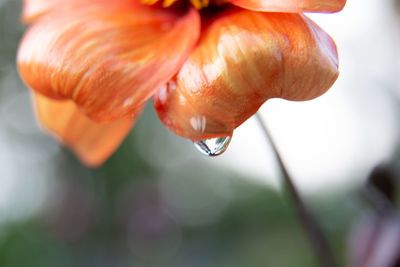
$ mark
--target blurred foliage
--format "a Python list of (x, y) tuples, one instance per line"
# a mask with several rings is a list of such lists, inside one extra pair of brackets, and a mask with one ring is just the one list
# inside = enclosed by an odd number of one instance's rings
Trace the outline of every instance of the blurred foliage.
[[(125, 186), (102, 187), (111, 185), (113, 177), (105, 177), (100, 169), (91, 184), (82, 185), (88, 181), (84, 177), (79, 180), (80, 185), (71, 187), (82, 192), (70, 192), (68, 196), (56, 195), (64, 200), (48, 211), (54, 213), (39, 215), (26, 222), (14, 223), (4, 226), (0, 244), (0, 266), (14, 267), (27, 266), (215, 266), (317, 266), (313, 253), (288, 204), (278, 193), (256, 185), (249, 184), (238, 179), (232, 180), (231, 188), (235, 193), (228, 207), (217, 221), (199, 226), (182, 225), (174, 214), (174, 210), (163, 201), (157, 186), (157, 179), (148, 178), (148, 182), (138, 179), (127, 178), (125, 183), (131, 184), (130, 196), (117, 200), (118, 191), (125, 191)], [(329, 232), (337, 253), (343, 257), (345, 231), (350, 217), (350, 210), (344, 202), (331, 202), (319, 203), (319, 217), (324, 218), (325, 228)], [(88, 205), (84, 202), (89, 197), (79, 197), (78, 194), (91, 194), (97, 205)], [(215, 169), (216, 179), (232, 179)], [(82, 205), (92, 207), (95, 211), (80, 212)], [(71, 186), (71, 181), (65, 181), (64, 187)], [(49, 216), (59, 216), (49, 222)], [(192, 186), (199, 186), (199, 182), (193, 182)], [(95, 216), (88, 220), (84, 216)], [(136, 221), (129, 221), (131, 215)], [(80, 202), (73, 204), (78, 197)], [(187, 179), (182, 175), (179, 179)], [(96, 192), (87, 193), (92, 189)], [(120, 185), (124, 184), (121, 178)]]

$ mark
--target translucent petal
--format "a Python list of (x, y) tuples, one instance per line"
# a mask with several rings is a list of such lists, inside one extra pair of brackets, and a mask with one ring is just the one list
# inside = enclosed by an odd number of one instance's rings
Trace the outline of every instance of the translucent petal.
[(37, 115), (40, 124), (54, 136), (72, 149), (79, 159), (85, 164), (91, 167), (96, 167), (100, 165), (115, 151), (126, 136), (134, 124), (138, 113), (133, 116), (125, 117), (107, 124), (99, 124), (94, 122), (82, 114), (73, 102), (69, 100), (59, 101), (45, 97), (36, 93), (34, 98)]

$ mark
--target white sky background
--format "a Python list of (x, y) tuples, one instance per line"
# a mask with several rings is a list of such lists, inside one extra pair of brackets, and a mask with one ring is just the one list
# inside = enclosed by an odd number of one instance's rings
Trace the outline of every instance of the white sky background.
[[(338, 47), (341, 74), (336, 83), (327, 94), (315, 100), (306, 102), (292, 102), (281, 100), (270, 100), (261, 108), (261, 112), (296, 183), (304, 190), (310, 192), (333, 191), (360, 184), (375, 165), (390, 158), (392, 152), (394, 151), (398, 134), (398, 109), (395, 98), (387, 93), (399, 90), (399, 54), (400, 18), (396, 18), (391, 1), (373, 0), (349, 0), (343, 12), (332, 14), (308, 14), (315, 21), (335, 39)], [(219, 164), (225, 164), (245, 174), (253, 174), (257, 179), (278, 186), (277, 176), (279, 172), (272, 153), (254, 117), (237, 129), (234, 135), (229, 149), (221, 158), (210, 161)]]

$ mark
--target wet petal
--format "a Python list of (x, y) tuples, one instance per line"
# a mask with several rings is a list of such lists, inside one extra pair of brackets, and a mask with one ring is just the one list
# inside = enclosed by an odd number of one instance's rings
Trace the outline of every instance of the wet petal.
[(337, 12), (343, 9), (347, 0), (228, 0), (233, 4), (241, 7), (247, 9), (258, 11), (288, 12), (300, 13), (303, 12), (324, 12), (328, 13)]
[(155, 107), (162, 122), (178, 135), (194, 140), (231, 135), (233, 130), (256, 112), (267, 99), (277, 97), (292, 100), (305, 100), (312, 99), (322, 94), (331, 87), (338, 75), (336, 47), (332, 39), (311, 20), (301, 14), (277, 13), (260, 13), (237, 9), (218, 16), (203, 32), (198, 46), (186, 62), (175, 79), (171, 80), (167, 85), (158, 91), (154, 98)]
[(29, 87), (49, 97), (61, 99), (73, 99), (84, 113), (95, 121), (101, 122), (110, 121), (136, 112), (150, 96), (177, 72), (189, 54), (198, 38), (200, 25), (198, 12), (192, 8), (183, 14), (169, 10), (137, 5), (132, 1), (112, 0), (98, 0), (96, 5), (91, 5), (66, 12), (53, 12), (37, 22), (26, 34), (20, 46), (17, 59), (20, 74)]
[(42, 126), (58, 139), (71, 148), (80, 160), (89, 167), (96, 167), (102, 164), (118, 147), (129, 132), (135, 122), (137, 115), (133, 116), (125, 117), (107, 124), (99, 124), (94, 122), (83, 115), (72, 101), (68, 100), (59, 101), (51, 99), (35, 93), (34, 98), (38, 119)]

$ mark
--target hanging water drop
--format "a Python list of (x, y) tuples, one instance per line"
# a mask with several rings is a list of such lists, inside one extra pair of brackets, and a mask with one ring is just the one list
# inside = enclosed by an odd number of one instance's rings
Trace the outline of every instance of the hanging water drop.
[(227, 136), (225, 137), (220, 137), (207, 139), (196, 141), (194, 143), (195, 147), (203, 154), (209, 156), (217, 156), (223, 153), (227, 148), (231, 140), (231, 136)]

